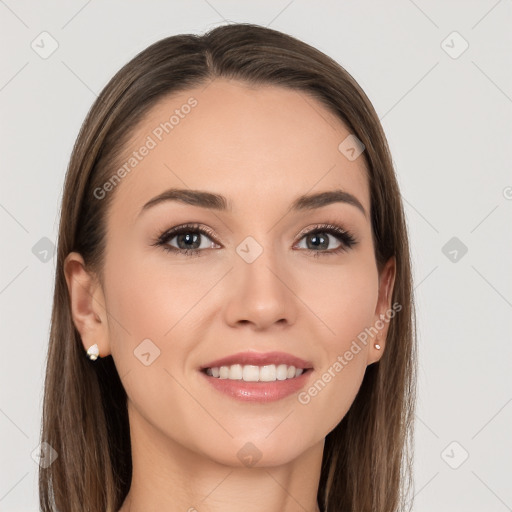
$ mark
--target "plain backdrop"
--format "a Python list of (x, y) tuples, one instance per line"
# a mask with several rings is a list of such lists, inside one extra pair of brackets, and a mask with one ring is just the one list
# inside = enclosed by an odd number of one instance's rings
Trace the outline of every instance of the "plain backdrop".
[(0, 38), (2, 57), (0, 71), (1, 178), (0, 195), (1, 257), (0, 288), (1, 333), (0, 392), (0, 512), (38, 511), (36, 454), (39, 441), (42, 390), (56, 259), (51, 251), (56, 240), (63, 179), (74, 140), (92, 102), (114, 73), (137, 53), (159, 39), (179, 33), (200, 33), (226, 22), (252, 22), (289, 33), (329, 54), (352, 74), (370, 98), (380, 118), (389, 141), (404, 200), (411, 239), (418, 316), (419, 370), (415, 452), (415, 512), (502, 512), (512, 509), (512, 366), (511, 362), (512, 240), (509, 229), (512, 211), (511, 139), (512, 117), (512, 1), (454, 1), (398, 0), (390, 2), (285, 0), (250, 2), (215, 0), (122, 2), (90, 0), (37, 2), (0, 0)]

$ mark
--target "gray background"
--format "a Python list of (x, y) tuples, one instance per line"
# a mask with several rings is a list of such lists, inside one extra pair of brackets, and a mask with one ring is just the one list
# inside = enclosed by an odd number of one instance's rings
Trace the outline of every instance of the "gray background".
[[(2, 240), (0, 284), (1, 337), (0, 408), (0, 511), (37, 511), (37, 463), (31, 455), (38, 447), (43, 379), (55, 268), (51, 250), (56, 239), (62, 183), (72, 146), (90, 104), (114, 73), (134, 55), (158, 39), (179, 33), (200, 33), (228, 21), (253, 22), (292, 34), (335, 58), (355, 77), (373, 102), (387, 134), (399, 178), (411, 236), (419, 330), (419, 395), (416, 422), (415, 511), (512, 511), (511, 467), (512, 463), (511, 309), (512, 305), (511, 238), (505, 226), (512, 213), (511, 139), (512, 111), (511, 35), (512, 1), (477, 1), (309, 2), (298, 0), (243, 2), (216, 0), (159, 2), (83, 1), (0, 1), (0, 33), (2, 64), (0, 71), (1, 166), (0, 221)], [(51, 49), (52, 38), (59, 46), (50, 56), (40, 54)]]

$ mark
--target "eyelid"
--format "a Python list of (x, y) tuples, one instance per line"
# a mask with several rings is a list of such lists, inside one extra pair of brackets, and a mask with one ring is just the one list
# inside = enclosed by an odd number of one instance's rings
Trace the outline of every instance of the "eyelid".
[(328, 220), (325, 222), (321, 222), (310, 225), (303, 229), (298, 233), (297, 237), (301, 237), (305, 235), (318, 230), (327, 229), (331, 229), (342, 232), (346, 235), (353, 240), (354, 245), (358, 243), (359, 241), (355, 234), (354, 230), (346, 228), (343, 223), (338, 220)]
[(219, 242), (217, 242), (217, 238), (215, 234), (211, 229), (204, 225), (199, 223), (186, 223), (184, 224), (177, 225), (164, 231), (160, 234), (152, 245), (157, 245), (160, 243), (164, 243), (170, 239), (172, 239), (183, 231), (194, 231), (203, 232), (211, 238), (216, 244), (223, 245)]
[[(158, 238), (164, 239), (169, 234), (184, 229), (188, 229), (201, 230), (207, 233), (212, 239), (216, 240), (217, 238), (216, 234), (210, 228), (203, 224), (193, 222), (195, 223), (186, 223), (172, 227), (164, 231)], [(342, 230), (349, 234), (349, 230), (343, 227), (339, 221), (333, 220), (334, 221), (329, 221), (317, 223), (308, 226), (302, 229), (295, 237), (295, 238), (303, 236), (313, 230), (318, 229), (333, 228)]]

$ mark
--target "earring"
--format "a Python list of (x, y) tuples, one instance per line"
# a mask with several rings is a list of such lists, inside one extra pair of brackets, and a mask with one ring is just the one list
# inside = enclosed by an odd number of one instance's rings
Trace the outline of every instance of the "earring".
[(89, 359), (93, 361), (97, 359), (99, 355), (99, 349), (97, 344), (93, 344), (95, 345), (90, 346), (88, 350), (87, 351), (87, 355), (89, 358)]
[(378, 344), (376, 344), (374, 345), (377, 350), (380, 350), (381, 346)]

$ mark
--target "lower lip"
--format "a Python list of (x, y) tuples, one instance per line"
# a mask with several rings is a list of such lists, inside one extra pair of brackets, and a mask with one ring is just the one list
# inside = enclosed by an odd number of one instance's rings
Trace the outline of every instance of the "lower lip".
[(242, 380), (221, 379), (207, 375), (204, 371), (199, 371), (215, 389), (231, 397), (242, 401), (265, 402), (273, 402), (284, 398), (297, 392), (304, 387), (313, 370), (309, 369), (299, 376), (291, 379), (282, 380), (278, 380), (270, 382), (246, 382)]

